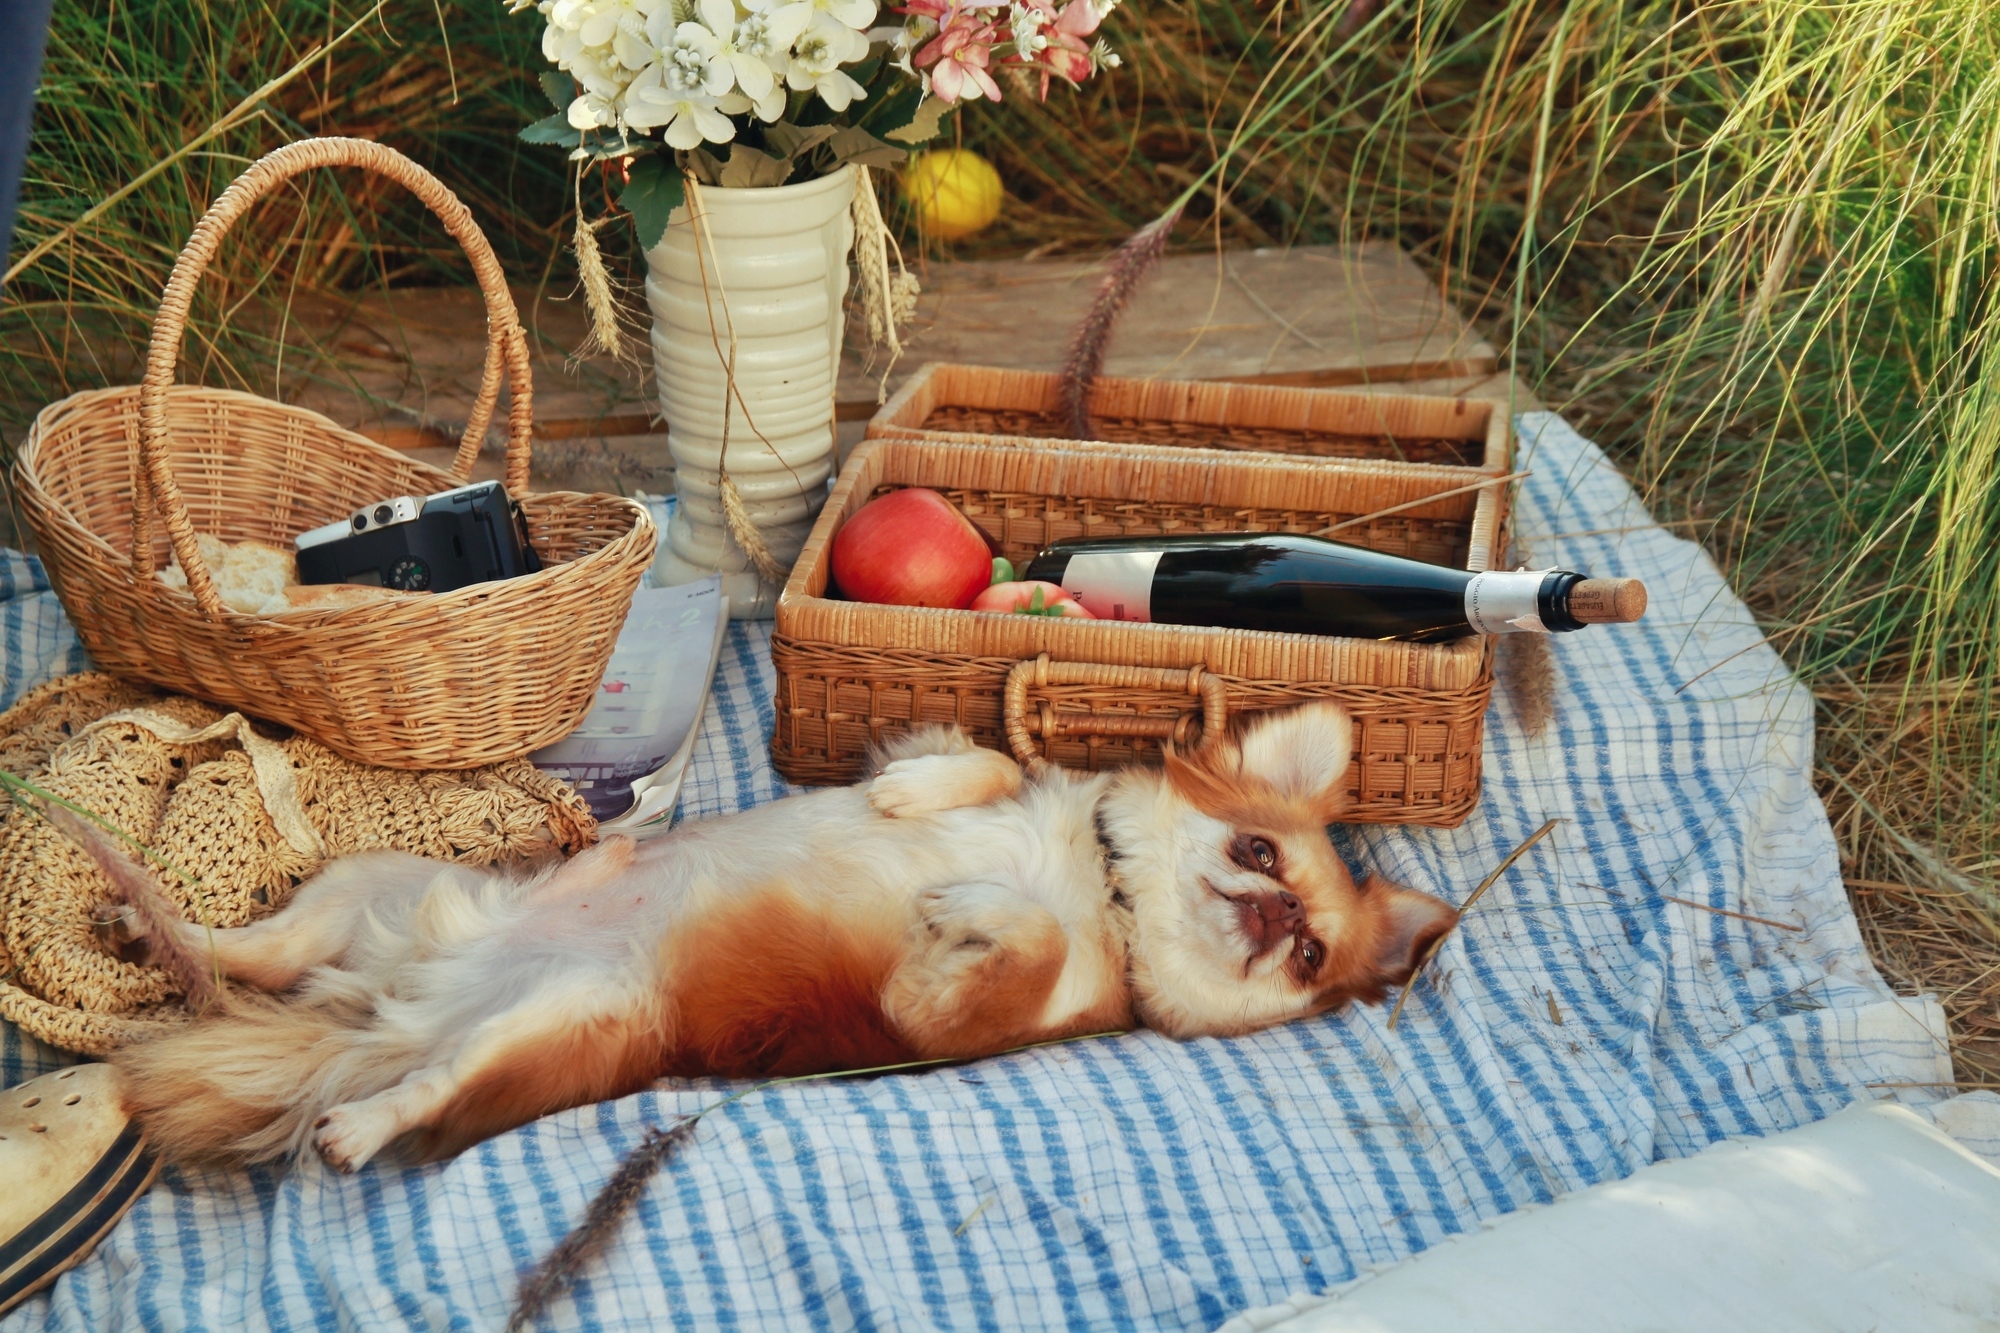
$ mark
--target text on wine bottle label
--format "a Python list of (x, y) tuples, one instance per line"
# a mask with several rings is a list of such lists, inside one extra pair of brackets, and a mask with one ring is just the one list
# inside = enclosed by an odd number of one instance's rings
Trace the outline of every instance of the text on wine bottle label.
[(1062, 586), (1096, 619), (1151, 622), (1151, 592), (1155, 572), (1162, 553), (1158, 550), (1109, 553), (1079, 553), (1071, 556), (1061, 579)]
[(1466, 619), (1475, 632), (1486, 634), (1518, 632), (1548, 632), (1540, 617), (1539, 592), (1547, 571), (1484, 571), (1474, 575), (1465, 588), (1464, 601)]

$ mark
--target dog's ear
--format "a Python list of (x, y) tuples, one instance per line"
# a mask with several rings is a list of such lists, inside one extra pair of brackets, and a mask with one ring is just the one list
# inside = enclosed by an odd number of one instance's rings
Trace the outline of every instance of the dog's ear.
[(1352, 761), (1354, 730), (1350, 714), (1333, 702), (1313, 702), (1291, 709), (1257, 714), (1245, 724), (1236, 740), (1243, 775), (1266, 783), (1280, 797), (1308, 804), (1323, 823), (1334, 821), (1346, 804), (1341, 783)]
[(1429, 893), (1408, 889), (1375, 875), (1364, 889), (1383, 923), (1377, 938), (1375, 965), (1384, 984), (1400, 986), (1408, 982), (1430, 947), (1456, 925), (1460, 915), (1454, 907)]

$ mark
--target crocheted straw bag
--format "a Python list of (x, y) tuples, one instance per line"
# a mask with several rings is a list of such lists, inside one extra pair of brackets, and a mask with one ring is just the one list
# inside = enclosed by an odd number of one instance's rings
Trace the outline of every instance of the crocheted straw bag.
[[(102, 816), (144, 844), (194, 883), (163, 872), (160, 882), (188, 918), (223, 927), (241, 925), (274, 911), (328, 858), (364, 850), (393, 849), (472, 864), (527, 860), (582, 850), (596, 840), (596, 822), (571, 788), (519, 759), (471, 771), (410, 772), (358, 766), (299, 734), (274, 740), (242, 719), (190, 698), (158, 693), (103, 673), (86, 673), (46, 683), (0, 716), (0, 767)], [(93, 1055), (186, 1019), (176, 988), (162, 971), (121, 960), (92, 930), (93, 911), (109, 899), (110, 888), (88, 856), (39, 814), (15, 802), (0, 817), (0, 1014), (44, 1042)]]
[[(355, 761), (407, 769), (472, 768), (525, 755), (570, 733), (587, 710), (639, 582), (654, 556), (655, 528), (644, 507), (622, 497), (561, 492), (530, 496), (531, 373), (523, 332), (497, 260), (465, 206), (431, 175), (393, 150), (362, 140), (328, 138), (291, 143), (251, 165), (209, 209), (182, 252), (163, 295), (141, 386), (87, 391), (44, 409), (18, 455), (16, 485), (57, 593), (95, 663), (120, 675), (198, 696), (295, 728)], [(428, 205), (468, 254), (486, 301), (490, 338), (480, 391), (451, 473), (420, 463), (305, 410), (251, 395), (172, 383), (195, 286), (233, 224), (264, 195), (311, 168), (360, 165), (406, 185)], [(389, 496), (432, 494), (467, 481), (505, 378), (511, 389), (505, 486), (523, 506), (541, 572), (437, 594), (391, 598), (342, 609), (245, 616), (222, 606), (194, 534), (288, 546), (295, 535)], [(171, 588), (154, 575), (171, 553), (186, 573), (186, 589)]]

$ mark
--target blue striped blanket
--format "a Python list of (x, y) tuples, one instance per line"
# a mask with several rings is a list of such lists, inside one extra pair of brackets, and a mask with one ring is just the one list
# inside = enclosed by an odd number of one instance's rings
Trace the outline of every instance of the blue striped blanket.
[[(609, 1251), (543, 1321), (552, 1328), (1213, 1329), (1240, 1312), (1329, 1287), (1507, 1212), (1733, 1136), (1792, 1128), (1884, 1088), (1951, 1078), (1939, 1008), (1893, 995), (1868, 960), (1840, 883), (1834, 839), (1810, 782), (1812, 705), (1702, 551), (1655, 525), (1605, 455), (1550, 414), (1521, 420), (1528, 478), (1517, 515), (1536, 562), (1646, 578), (1653, 606), (1642, 626), (1577, 633), (1554, 642), (1557, 711), (1544, 733), (1530, 738), (1504, 689), (1488, 715), (1483, 803), (1460, 829), (1354, 828), (1339, 835), (1348, 858), (1456, 901), (1545, 819), (1563, 819), (1469, 914), (1390, 1030), (1385, 1008), (1362, 1008), (1241, 1039), (1174, 1043), (1143, 1031), (923, 1073), (795, 1084), (754, 1094), (707, 1118), (656, 1179)], [(318, 1165), (230, 1174), (170, 1171), (88, 1261), (12, 1317), (8, 1330), (499, 1328), (521, 1273), (558, 1241), (644, 1130), (721, 1099), (729, 1084), (669, 1082), (635, 1096), (550, 1117), (437, 1166), (336, 1176)], [(690, 816), (732, 811), (786, 793), (763, 748), (773, 720), (766, 626), (734, 625), (682, 803)], [(4, 698), (83, 660), (33, 562), (15, 554), (0, 565)], [(0, 1070), (9, 1084), (65, 1060), (7, 1029)]]

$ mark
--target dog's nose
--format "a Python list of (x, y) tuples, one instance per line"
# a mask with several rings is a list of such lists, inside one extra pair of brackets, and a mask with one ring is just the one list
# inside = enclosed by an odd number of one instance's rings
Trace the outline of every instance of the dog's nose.
[(1257, 915), (1269, 930), (1285, 930), (1302, 921), (1305, 914), (1301, 899), (1294, 893), (1282, 890), (1276, 893), (1260, 893), (1248, 895)]
[(1251, 893), (1233, 899), (1244, 931), (1252, 946), (1254, 958), (1262, 956), (1292, 937), (1303, 923), (1305, 916), (1302, 900), (1288, 890), (1275, 893)]

